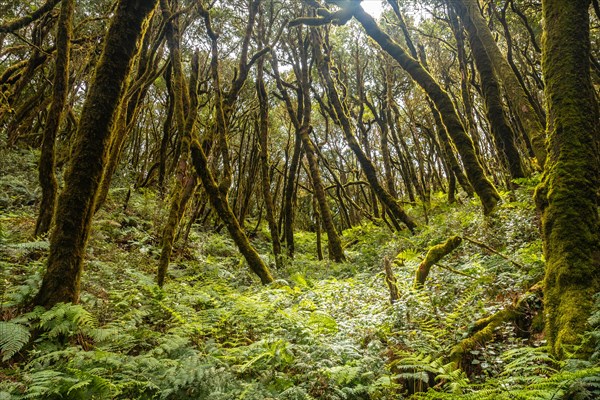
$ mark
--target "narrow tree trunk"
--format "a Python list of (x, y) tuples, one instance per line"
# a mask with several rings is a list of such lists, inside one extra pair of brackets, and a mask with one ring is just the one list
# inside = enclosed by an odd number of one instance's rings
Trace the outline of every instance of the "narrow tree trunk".
[(553, 353), (561, 357), (573, 350), (571, 346), (579, 343), (593, 304), (593, 296), (600, 291), (600, 228), (598, 212), (598, 190), (600, 186), (598, 108), (590, 76), (589, 0), (544, 0), (542, 4), (544, 27), (542, 65), (548, 114), (548, 157), (542, 183), (536, 191), (536, 201), (542, 214), (542, 230), (546, 263), (544, 285), (544, 303), (546, 318), (546, 335)]
[(53, 88), (52, 101), (44, 129), (42, 143), (39, 170), (39, 179), (42, 192), (42, 197), (35, 230), (35, 236), (43, 235), (49, 231), (54, 213), (58, 185), (55, 173), (55, 141), (61, 118), (68, 93), (68, 84), (70, 57), (71, 23), (74, 7), (74, 0), (63, 0), (59, 19), (57, 24), (55, 73), (53, 81)]
[(313, 43), (316, 43), (315, 53), (317, 54), (317, 65), (328, 92), (329, 99), (332, 104), (339, 124), (341, 125), (344, 135), (349, 146), (356, 156), (366, 176), (378, 199), (386, 206), (393, 218), (403, 223), (413, 232), (417, 225), (400, 206), (395, 198), (380, 184), (375, 167), (360, 146), (359, 142), (353, 134), (348, 115), (341, 100), (330, 72), (330, 67), (325, 57), (322, 53), (321, 48), (322, 44), (320, 39), (315, 39)]
[(65, 187), (58, 200), (55, 225), (50, 238), (50, 250), (45, 273), (40, 290), (34, 300), (34, 304), (49, 308), (59, 302), (79, 302), (80, 279), (83, 268), (83, 259), (92, 219), (96, 194), (101, 179), (109, 145), (111, 128), (116, 110), (122, 97), (124, 83), (129, 73), (131, 64), (136, 52), (138, 40), (142, 34), (144, 22), (156, 4), (155, 0), (122, 0), (118, 3), (106, 37), (103, 51), (81, 113), (81, 117), (75, 139), (70, 163), (65, 174)]
[(199, 142), (193, 141), (191, 151), (193, 164), (202, 181), (204, 188), (207, 193), (212, 206), (216, 211), (220, 219), (222, 220), (238, 248), (246, 260), (250, 268), (260, 279), (262, 284), (268, 284), (274, 280), (268, 268), (250, 242), (240, 225), (226, 199), (221, 192), (209, 169), (207, 158)]
[(260, 147), (260, 163), (261, 173), (262, 193), (266, 211), (266, 219), (268, 223), (271, 236), (273, 251), (277, 268), (281, 267), (281, 245), (279, 237), (279, 229), (276, 222), (275, 215), (275, 209), (271, 192), (271, 177), (269, 171), (269, 151), (268, 147), (269, 143), (268, 138), (269, 110), (268, 95), (264, 81), (264, 59), (258, 61), (257, 70), (257, 77), (256, 88), (259, 100), (259, 126), (258, 131)]

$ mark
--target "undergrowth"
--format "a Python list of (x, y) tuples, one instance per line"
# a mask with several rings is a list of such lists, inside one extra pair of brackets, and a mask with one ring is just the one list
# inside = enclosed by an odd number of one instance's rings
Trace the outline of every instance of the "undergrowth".
[[(459, 369), (447, 357), (454, 346), (468, 335), (471, 324), (510, 305), (543, 276), (543, 261), (536, 219), (531, 200), (531, 186), (524, 185), (489, 218), (482, 217), (476, 201), (462, 198), (463, 205), (448, 205), (441, 194), (434, 196), (428, 211), (429, 225), (422, 225), (416, 235), (390, 232), (385, 226), (365, 224), (343, 232), (348, 263), (338, 264), (316, 260), (315, 233), (297, 232), (297, 258), (285, 260), (284, 267), (274, 272), (278, 280), (268, 286), (260, 286), (227, 236), (194, 226), (186, 245), (181, 243), (170, 267), (168, 284), (161, 290), (154, 283), (164, 213), (156, 196), (150, 191), (133, 192), (126, 211), (120, 202), (126, 190), (113, 190), (107, 208), (97, 215), (87, 253), (80, 305), (59, 304), (50, 310), (25, 308), (40, 285), (48, 243), (43, 239), (29, 240), (36, 211), (9, 178), (0, 183), (15, 192), (0, 199), (6, 203), (0, 219), (0, 361), (0, 399), (396, 399), (409, 397), (423, 399), (592, 399), (600, 397), (600, 297), (585, 340), (596, 350), (589, 360), (554, 360), (549, 354), (542, 334), (525, 334), (509, 323), (498, 327), (494, 340), (469, 352), (466, 368)], [(423, 289), (414, 289), (414, 271), (430, 247), (458, 234), (489, 246), (496, 254), (468, 240), (434, 267)], [(383, 259), (388, 257), (398, 281), (400, 299), (391, 305), (384, 280)], [(262, 257), (270, 262), (267, 227), (260, 226), (255, 241)], [(424, 220), (421, 207), (408, 210), (418, 220)]]

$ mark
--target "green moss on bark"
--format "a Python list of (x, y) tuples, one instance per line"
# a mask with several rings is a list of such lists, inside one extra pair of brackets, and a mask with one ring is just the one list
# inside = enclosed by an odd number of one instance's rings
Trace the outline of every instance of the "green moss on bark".
[(109, 145), (111, 128), (116, 110), (121, 100), (123, 85), (129, 73), (132, 60), (136, 52), (138, 40), (142, 35), (144, 22), (156, 4), (156, 0), (121, 0), (118, 4), (106, 37), (105, 44), (87, 97), (83, 106), (80, 121), (73, 146), (71, 161), (65, 173), (65, 187), (58, 200), (54, 227), (50, 239), (50, 250), (47, 267), (40, 290), (34, 300), (34, 304), (44, 306), (48, 308), (59, 302), (70, 302), (77, 303), (79, 299), (80, 279), (83, 268), (83, 259), (92, 219), (95, 199), (102, 175)]
[(598, 158), (598, 112), (589, 72), (589, 0), (575, 0), (567, 2), (560, 0), (544, 0), (543, 5), (544, 29), (542, 66), (545, 82), (545, 90), (548, 113), (547, 142), (548, 157), (543, 180), (536, 192), (536, 201), (542, 217), (542, 230), (546, 263), (544, 294), (546, 314), (546, 332), (550, 346), (556, 355), (563, 356), (572, 350), (572, 346), (579, 343), (592, 307), (592, 296), (600, 290), (600, 234), (597, 189), (600, 185)]
[(454, 236), (442, 243), (431, 247), (425, 258), (420, 264), (416, 271), (415, 286), (419, 287), (423, 286), (432, 266), (441, 260), (445, 256), (457, 248), (462, 241), (462, 238), (458, 236)]

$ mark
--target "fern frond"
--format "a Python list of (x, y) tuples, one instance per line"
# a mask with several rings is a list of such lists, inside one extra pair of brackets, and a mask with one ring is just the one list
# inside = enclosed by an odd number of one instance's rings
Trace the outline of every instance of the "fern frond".
[(2, 361), (5, 362), (11, 358), (29, 342), (30, 336), (29, 330), (25, 326), (15, 323), (0, 321), (0, 353), (2, 356)]

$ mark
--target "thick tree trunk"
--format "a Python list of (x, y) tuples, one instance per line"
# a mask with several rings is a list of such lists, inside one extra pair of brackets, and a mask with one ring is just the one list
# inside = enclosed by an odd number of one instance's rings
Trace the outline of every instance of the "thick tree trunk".
[(544, 75), (547, 109), (548, 157), (542, 183), (536, 191), (536, 200), (542, 215), (542, 230), (546, 263), (544, 286), (544, 296), (546, 319), (546, 334), (552, 350), (557, 356), (565, 356), (580, 339), (580, 334), (584, 331), (593, 303), (592, 296), (600, 291), (600, 229), (598, 213), (599, 163), (599, 131), (598, 110), (590, 75), (589, 0), (543, 0), (544, 27), (542, 69)]
[(53, 88), (52, 101), (46, 122), (44, 127), (39, 168), (39, 180), (42, 191), (42, 195), (38, 218), (36, 223), (35, 236), (43, 235), (49, 231), (54, 213), (58, 185), (55, 173), (55, 141), (61, 118), (68, 93), (68, 84), (70, 57), (71, 23), (74, 7), (74, 0), (63, 0), (59, 19), (57, 24), (55, 73), (53, 81)]
[(483, 207), (484, 214), (490, 214), (494, 209), (500, 197), (494, 186), (486, 177), (476, 154), (473, 142), (466, 133), (450, 97), (418, 61), (411, 57), (387, 34), (381, 30), (373, 18), (359, 6), (352, 8), (354, 17), (359, 21), (369, 36), (379, 44), (381, 48), (393, 57), (399, 64), (423, 89), (434, 103), (448, 132), (461, 156), (467, 176), (475, 191), (480, 197)]
[(121, 0), (118, 4), (106, 37), (104, 48), (82, 110), (81, 116), (73, 147), (71, 160), (65, 175), (65, 187), (58, 200), (55, 225), (50, 238), (50, 250), (47, 267), (40, 290), (34, 300), (34, 304), (48, 308), (59, 302), (79, 302), (80, 279), (83, 268), (83, 259), (92, 219), (96, 194), (101, 179), (109, 145), (111, 128), (116, 110), (122, 97), (123, 85), (129, 73), (131, 64), (136, 52), (138, 40), (143, 33), (144, 22), (155, 6), (156, 0)]
[(482, 91), (485, 102), (485, 107), (487, 119), (490, 124), (490, 128), (498, 152), (502, 162), (506, 168), (510, 173), (511, 178), (521, 178), (525, 176), (522, 165), (518, 149), (516, 145), (514, 132), (508, 123), (505, 117), (499, 85), (491, 60), (486, 51), (474, 25), (466, 15), (460, 15), (461, 11), (459, 8), (458, 12), (462, 19), (466, 28), (476, 67), (479, 73)]

